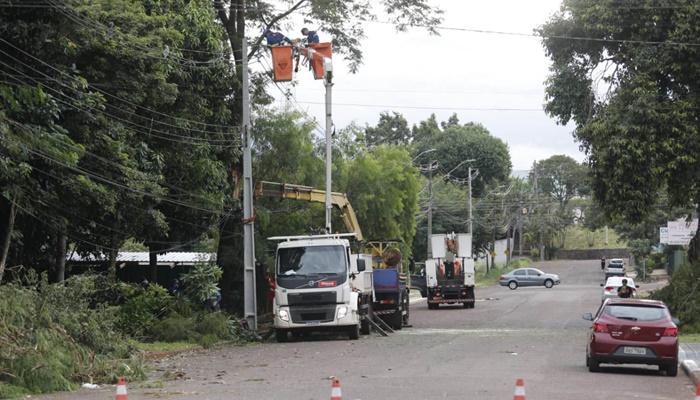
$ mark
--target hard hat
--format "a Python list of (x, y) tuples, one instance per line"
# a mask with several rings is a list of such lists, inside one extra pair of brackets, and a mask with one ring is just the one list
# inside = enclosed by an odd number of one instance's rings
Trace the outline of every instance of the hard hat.
[(301, 33), (304, 34), (307, 29), (306, 27), (305, 27), (301, 29)]

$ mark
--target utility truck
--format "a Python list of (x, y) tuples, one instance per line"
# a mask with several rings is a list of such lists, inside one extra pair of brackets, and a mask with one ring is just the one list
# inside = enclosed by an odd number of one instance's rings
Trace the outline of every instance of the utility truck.
[(437, 309), (440, 304), (463, 304), (464, 308), (474, 308), (475, 302), (475, 278), (474, 261), (471, 254), (472, 242), (471, 234), (462, 233), (436, 234), (430, 236), (431, 249), (433, 258), (427, 259), (425, 263), (425, 269), (428, 309)]
[[(274, 324), (278, 341), (287, 341), (289, 333), (296, 334), (317, 330), (347, 330), (351, 339), (358, 339), (357, 326), (362, 334), (369, 334), (375, 315), (379, 315), (391, 328), (400, 329), (408, 322), (408, 293), (406, 275), (402, 270), (401, 253), (395, 246), (398, 240), (384, 240), (365, 242), (354, 211), (344, 193), (331, 192), (331, 204), (340, 211), (348, 233), (328, 233), (306, 236), (273, 237), (268, 239), (281, 241), (277, 246), (275, 271), (276, 285), (273, 307)], [(255, 195), (300, 200), (312, 202), (325, 202), (327, 192), (306, 186), (262, 181), (257, 184)]]
[(273, 313), (276, 338), (278, 342), (286, 342), (290, 333), (297, 336), (306, 332), (326, 330), (345, 331), (352, 340), (358, 339), (362, 328), (363, 317), (369, 312), (372, 290), (371, 256), (364, 254), (352, 254), (349, 240), (354, 234), (273, 237), (269, 240), (280, 240), (276, 252), (275, 272), (276, 284)]

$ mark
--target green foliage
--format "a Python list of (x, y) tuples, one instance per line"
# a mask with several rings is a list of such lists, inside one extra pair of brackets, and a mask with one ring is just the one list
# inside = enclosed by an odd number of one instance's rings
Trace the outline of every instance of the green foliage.
[(166, 289), (158, 285), (149, 285), (127, 301), (119, 309), (117, 314), (118, 320), (117, 326), (121, 332), (136, 338), (145, 338), (152, 329), (173, 307), (173, 297), (171, 297)]
[(150, 330), (153, 339), (157, 341), (170, 342), (193, 341), (197, 341), (200, 336), (196, 329), (196, 324), (194, 319), (186, 318), (178, 314), (172, 314), (172, 315), (155, 324)]
[(217, 284), (221, 278), (222, 274), (221, 268), (213, 264), (198, 264), (188, 272), (181, 275), (180, 279), (184, 284), (186, 288), (186, 292), (188, 297), (201, 304), (208, 300), (211, 294), (219, 290)]
[(131, 347), (115, 329), (115, 309), (107, 304), (95, 303), (96, 293), (101, 290), (94, 276), (81, 276), (68, 279), (63, 285), (49, 285), (46, 278), (30, 273), (24, 284), (11, 283), (0, 286), (0, 372), (0, 397), (9, 397), (21, 391), (20, 387), (34, 393), (45, 393), (75, 389), (77, 383), (84, 382), (91, 377), (100, 382), (111, 382), (117, 373), (132, 380), (144, 379), (145, 373), (139, 359), (130, 357)]
[(378, 124), (374, 127), (367, 125), (364, 134), (357, 139), (365, 144), (364, 145), (369, 147), (379, 145), (407, 145), (411, 142), (412, 134), (407, 121), (402, 114), (393, 111), (393, 116), (388, 112), (381, 112)]
[(681, 323), (680, 329), (685, 333), (700, 333), (700, 265), (686, 263), (674, 271), (669, 283), (663, 288), (652, 293), (651, 297), (665, 302), (669, 308), (673, 316), (679, 319)]
[(579, 196), (588, 192), (587, 181), (586, 183), (587, 166), (584, 164), (580, 164), (570, 157), (565, 155), (554, 155), (547, 159), (536, 162), (528, 177), (532, 186), (537, 185), (537, 190), (546, 196), (550, 197), (559, 203), (561, 210), (565, 210), (569, 202), (574, 196)]
[(697, 161), (700, 149), (688, 143), (698, 143), (698, 77), (697, 49), (687, 47), (682, 43), (696, 43), (700, 37), (700, 26), (691, 22), (700, 16), (700, 10), (694, 7), (658, 7), (657, 0), (638, 0), (633, 7), (622, 7), (614, 0), (595, 1), (565, 1), (560, 11), (539, 29), (545, 51), (552, 61), (552, 74), (546, 84), (546, 112), (563, 124), (573, 119), (576, 125), (574, 135), (587, 153), (592, 175), (592, 189), (597, 202), (609, 217), (637, 222), (651, 212), (659, 197), (659, 192), (666, 192), (670, 206), (695, 207), (700, 196), (700, 182), (696, 178), (700, 171), (700, 165)]

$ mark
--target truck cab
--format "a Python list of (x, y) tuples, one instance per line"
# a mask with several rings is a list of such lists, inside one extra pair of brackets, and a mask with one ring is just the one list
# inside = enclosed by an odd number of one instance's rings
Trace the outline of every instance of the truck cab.
[(346, 237), (351, 234), (338, 234), (334, 235), (323, 235), (269, 238), (273, 240), (281, 240), (277, 247), (275, 267), (276, 286), (273, 304), (273, 317), (277, 342), (287, 342), (289, 332), (295, 335), (307, 332), (333, 330), (346, 332), (350, 339), (358, 339), (363, 318), (368, 310), (372, 292), (372, 271), (371, 256), (363, 254), (352, 254), (350, 244)]

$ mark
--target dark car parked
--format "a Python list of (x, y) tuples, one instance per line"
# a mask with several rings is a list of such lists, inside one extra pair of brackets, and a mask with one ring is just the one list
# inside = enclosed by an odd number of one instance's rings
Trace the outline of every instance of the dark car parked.
[(678, 352), (679, 348), (678, 335), (678, 319), (672, 318), (665, 304), (661, 301), (632, 299), (605, 299), (595, 316), (590, 313), (582, 314), (583, 319), (594, 322), (589, 330), (586, 354), (586, 364), (590, 372), (599, 372), (601, 363), (624, 364), (639, 364), (656, 365), (669, 376), (676, 376), (678, 369)]

